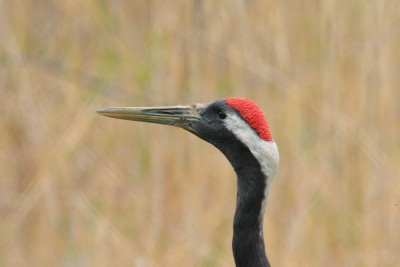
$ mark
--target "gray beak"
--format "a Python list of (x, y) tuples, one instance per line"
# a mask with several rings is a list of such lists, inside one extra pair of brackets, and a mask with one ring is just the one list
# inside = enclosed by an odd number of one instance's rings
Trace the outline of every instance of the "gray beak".
[(159, 124), (170, 125), (187, 129), (190, 127), (191, 123), (201, 120), (198, 109), (193, 106), (168, 106), (164, 107), (120, 107), (104, 108), (97, 110), (97, 113), (101, 114), (101, 115), (113, 118), (126, 120), (139, 121)]

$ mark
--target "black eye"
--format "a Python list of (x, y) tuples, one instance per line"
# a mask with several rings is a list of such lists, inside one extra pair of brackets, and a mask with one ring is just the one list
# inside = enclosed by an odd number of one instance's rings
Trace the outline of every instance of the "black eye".
[(226, 113), (222, 110), (218, 110), (217, 113), (218, 117), (223, 120), (227, 117)]

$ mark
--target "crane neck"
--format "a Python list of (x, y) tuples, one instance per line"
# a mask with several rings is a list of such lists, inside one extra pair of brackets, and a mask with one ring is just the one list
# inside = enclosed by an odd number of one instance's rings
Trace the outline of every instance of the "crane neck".
[[(234, 169), (237, 175), (237, 199), (233, 227), (233, 237), (232, 246), (236, 267), (269, 267), (270, 265), (266, 254), (263, 235), (263, 225), (264, 209), (266, 201), (266, 191), (268, 179), (273, 179), (273, 176), (269, 177), (264, 173), (260, 162), (255, 156), (250, 149), (241, 142), (230, 142), (225, 145), (221, 145), (217, 146), (225, 155)], [(264, 160), (269, 159), (268, 154)], [(271, 175), (275, 175), (272, 171)]]
[[(263, 234), (263, 212), (264, 190), (266, 185), (265, 178), (262, 174), (258, 177), (251, 177), (238, 173), (237, 183), (238, 181), (237, 201), (233, 229), (233, 237), (232, 246), (236, 267), (265, 267), (270, 266), (265, 249)], [(257, 172), (253, 171), (253, 175), (257, 175)]]

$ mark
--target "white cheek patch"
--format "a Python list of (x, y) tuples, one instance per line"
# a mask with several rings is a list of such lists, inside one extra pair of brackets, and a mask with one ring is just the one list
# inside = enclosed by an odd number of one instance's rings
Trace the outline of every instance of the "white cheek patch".
[(264, 212), (269, 189), (275, 177), (276, 172), (279, 164), (279, 154), (277, 146), (274, 141), (266, 141), (260, 138), (258, 134), (241, 118), (235, 114), (229, 114), (227, 118), (224, 121), (225, 127), (234, 133), (237, 138), (244, 144), (247, 146), (253, 155), (258, 161), (260, 163), (261, 169), (266, 178), (266, 186), (264, 194), (264, 199), (262, 205), (262, 210), (260, 215), (262, 216)]

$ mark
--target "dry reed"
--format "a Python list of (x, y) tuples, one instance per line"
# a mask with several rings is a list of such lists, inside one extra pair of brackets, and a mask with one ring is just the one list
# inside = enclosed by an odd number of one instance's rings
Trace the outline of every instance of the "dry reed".
[(0, 202), (0, 266), (234, 266), (230, 247), (236, 187), (234, 173), (227, 161), (216, 149), (179, 129), (107, 119), (95, 114), (96, 108), (119, 105), (168, 105), (210, 101), (232, 95), (252, 98), (264, 109), (281, 152), (281, 167), (271, 192), (265, 220), (265, 238), (270, 260), (274, 266), (400, 266), (400, 137), (400, 79), (400, 5), (395, 0), (281, 1), (226, 1), (159, 1), (12, 1), (0, 0)]

